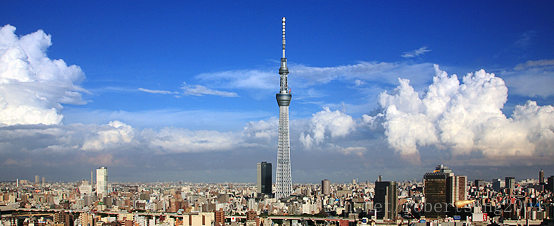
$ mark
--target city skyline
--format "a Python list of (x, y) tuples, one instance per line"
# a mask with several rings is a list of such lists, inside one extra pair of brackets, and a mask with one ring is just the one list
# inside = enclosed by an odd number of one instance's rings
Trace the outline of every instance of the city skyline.
[(349, 180), (374, 181), (379, 174), (392, 181), (421, 180), (423, 173), (440, 164), (447, 165), (459, 175), (468, 175), (468, 180), (479, 179), (537, 177), (537, 172), (543, 168), (546, 177), (554, 174), (554, 59), (554, 33), (550, 25), (554, 3), (549, 1), (517, 2), (376, 2), (357, 1), (349, 3), (245, 2), (241, 4), (218, 1), (211, 4), (187, 2), (173, 3), (139, 2), (135, 3), (55, 2), (0, 2), (0, 159), (1, 180), (32, 179), (37, 174), (49, 181), (76, 181), (87, 177), (91, 170), (104, 165), (110, 169), (110, 181), (255, 182), (257, 162), (273, 162), (277, 148), (279, 116), (274, 97), (279, 75), (280, 40), (279, 19), (285, 16), (290, 23), (288, 27), (290, 87), (295, 99), (290, 108), (290, 153), (294, 183)]

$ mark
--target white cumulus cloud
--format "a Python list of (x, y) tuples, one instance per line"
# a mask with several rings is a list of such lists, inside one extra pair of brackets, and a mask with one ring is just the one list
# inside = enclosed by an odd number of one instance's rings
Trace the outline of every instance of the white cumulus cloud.
[(0, 29), (0, 124), (6, 125), (27, 124), (43, 124), (47, 125), (58, 124), (62, 122), (63, 116), (60, 112), (63, 108), (61, 104), (84, 104), (80, 92), (87, 92), (77, 85), (84, 79), (84, 74), (78, 66), (72, 65), (68, 67), (62, 59), (54, 60), (47, 57), (46, 50), (52, 44), (50, 35), (45, 34), (42, 30), (20, 37), (15, 36), (16, 28), (10, 25), (6, 25)]
[(300, 136), (300, 142), (308, 149), (321, 143), (329, 136), (332, 138), (339, 137), (344, 137), (351, 132), (356, 130), (357, 125), (355, 120), (351, 116), (337, 110), (332, 112), (328, 107), (324, 107), (324, 110), (317, 113), (313, 115), (309, 122), (309, 128), (306, 132), (302, 132)]
[(116, 147), (131, 142), (135, 136), (135, 132), (133, 128), (126, 124), (119, 121), (113, 121), (104, 126), (99, 127), (97, 131), (92, 131), (87, 136), (81, 148), (86, 151), (97, 151)]
[(408, 80), (400, 79), (400, 85), (389, 95), (386, 91), (380, 95), (379, 105), (384, 109), (382, 114), (373, 117), (369, 116), (363, 116), (364, 121), (375, 121), (382, 118), (388, 144), (402, 156), (419, 156), (420, 148), (427, 146), (450, 150), (454, 155), (466, 155), (476, 151), (490, 157), (505, 156), (529, 156), (537, 154), (553, 155), (552, 148), (554, 144), (554, 115), (552, 106), (539, 106), (534, 102), (530, 101), (523, 106), (517, 106), (512, 118), (507, 118), (501, 110), (506, 102), (508, 89), (502, 79), (482, 70), (463, 76), (461, 84), (456, 75), (449, 76), (435, 65), (436, 75), (425, 93), (419, 95), (409, 84)]

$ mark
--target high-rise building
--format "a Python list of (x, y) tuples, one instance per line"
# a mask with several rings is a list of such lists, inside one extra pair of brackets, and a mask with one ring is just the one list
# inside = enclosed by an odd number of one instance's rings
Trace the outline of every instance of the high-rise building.
[(548, 176), (547, 182), (547, 186), (545, 188), (551, 192), (554, 192), (554, 175), (553, 175), (549, 177)]
[(485, 181), (483, 180), (475, 180), (474, 183), (475, 187), (477, 188), (481, 187), (485, 187)]
[(397, 186), (395, 181), (376, 181), (375, 184), (375, 190), (374, 207), (376, 214), (377, 219), (387, 219), (391, 220), (396, 219), (397, 211)]
[[(431, 173), (426, 173), (424, 176), (424, 189), (425, 203), (424, 210), (426, 218), (436, 218), (445, 214), (444, 209), (447, 207), (443, 205), (445, 205), (447, 201), (446, 190), (447, 178), (448, 178), (447, 174), (440, 172), (435, 172)], [(440, 206), (440, 209), (435, 208), (435, 206)]]
[(90, 185), (93, 186), (94, 186), (93, 173), (93, 171), (91, 171), (90, 180)]
[(510, 195), (512, 195), (514, 191), (515, 187), (515, 177), (505, 177), (505, 183), (506, 193)]
[(515, 189), (515, 177), (505, 177), (505, 188), (510, 189)]
[(539, 184), (544, 184), (544, 171), (541, 169), (539, 172)]
[(330, 189), (330, 181), (328, 179), (324, 179), (323, 181), (322, 179), (322, 194), (328, 196), (331, 194)]
[(215, 211), (215, 216), (214, 225), (217, 226), (224, 226), (225, 224), (225, 213), (221, 208), (219, 211)]
[(96, 170), (96, 180), (97, 178), (96, 190), (97, 196), (100, 198), (108, 195), (108, 174), (107, 167), (101, 167)]
[(455, 202), (459, 200), (465, 200), (467, 196), (467, 187), (466, 189), (467, 180), (467, 176), (455, 176), (451, 169), (442, 165), (438, 165), (432, 173), (426, 173), (424, 176), (424, 193), (426, 201), (424, 208), (425, 216), (429, 218), (436, 218), (439, 216), (444, 217), (448, 209), (449, 205), (454, 205)]
[(261, 163), (257, 163), (257, 193), (262, 194), (271, 195), (272, 193), (272, 163), (263, 162)]
[(493, 190), (498, 191), (502, 188), (500, 187), (504, 187), (502, 185), (502, 180), (500, 179), (493, 179), (492, 182), (492, 186)]
[(287, 60), (285, 56), (285, 16), (282, 19), (282, 49), (283, 55), (281, 59), (281, 65), (279, 69), (280, 79), (280, 92), (276, 96), (279, 107), (279, 132), (277, 165), (276, 180), (276, 188), (275, 197), (278, 199), (289, 197), (292, 192), (292, 180), (291, 176), (290, 153), (289, 126), (289, 107), (292, 96), (288, 87), (287, 77), (289, 72), (287, 66)]
[(467, 181), (467, 177), (465, 176), (451, 176), (447, 178), (447, 197), (448, 203), (453, 204), (457, 201), (462, 200), (466, 200), (467, 194), (466, 185)]
[(37, 183), (38, 185), (39, 181), (39, 175), (35, 175), (35, 183)]
[(94, 220), (94, 216), (92, 214), (84, 213), (80, 213), (79, 218), (80, 225), (85, 226), (94, 226), (95, 224)]

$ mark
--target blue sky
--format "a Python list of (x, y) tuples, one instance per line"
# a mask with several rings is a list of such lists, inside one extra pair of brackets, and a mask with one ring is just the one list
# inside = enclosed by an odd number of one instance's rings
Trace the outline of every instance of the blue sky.
[(417, 179), (438, 164), (446, 164), (471, 178), (496, 178), (510, 171), (518, 177), (532, 177), (542, 168), (554, 175), (554, 136), (554, 58), (553, 1), (473, 1), (455, 2), (433, 1), (416, 2), (404, 1), (307, 1), (239, 2), (217, 1), (202, 2), (112, 1), (82, 2), (7, 1), (0, 3), (1, 53), (5, 59), (0, 66), (2, 78), (2, 118), (0, 168), (5, 173), (0, 179), (31, 178), (38, 173), (54, 180), (76, 180), (87, 177), (89, 171), (100, 166), (108, 166), (111, 179), (125, 181), (144, 180), (226, 181), (254, 182), (256, 162), (275, 162), (277, 146), (276, 128), (279, 59), (281, 55), (281, 17), (287, 17), (287, 56), (290, 70), (289, 81), (293, 96), (290, 108), (293, 182), (315, 182), (327, 178), (333, 181), (374, 180), (380, 173), (394, 180)]

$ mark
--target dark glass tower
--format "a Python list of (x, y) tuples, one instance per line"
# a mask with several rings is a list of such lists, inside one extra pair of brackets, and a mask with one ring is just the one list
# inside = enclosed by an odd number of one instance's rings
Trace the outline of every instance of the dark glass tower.
[(273, 194), (272, 193), (272, 164), (267, 162), (257, 163), (257, 193), (269, 195)]
[(392, 220), (396, 219), (397, 211), (397, 186), (395, 181), (376, 181), (375, 184), (375, 196), (374, 203), (377, 219), (387, 219)]

